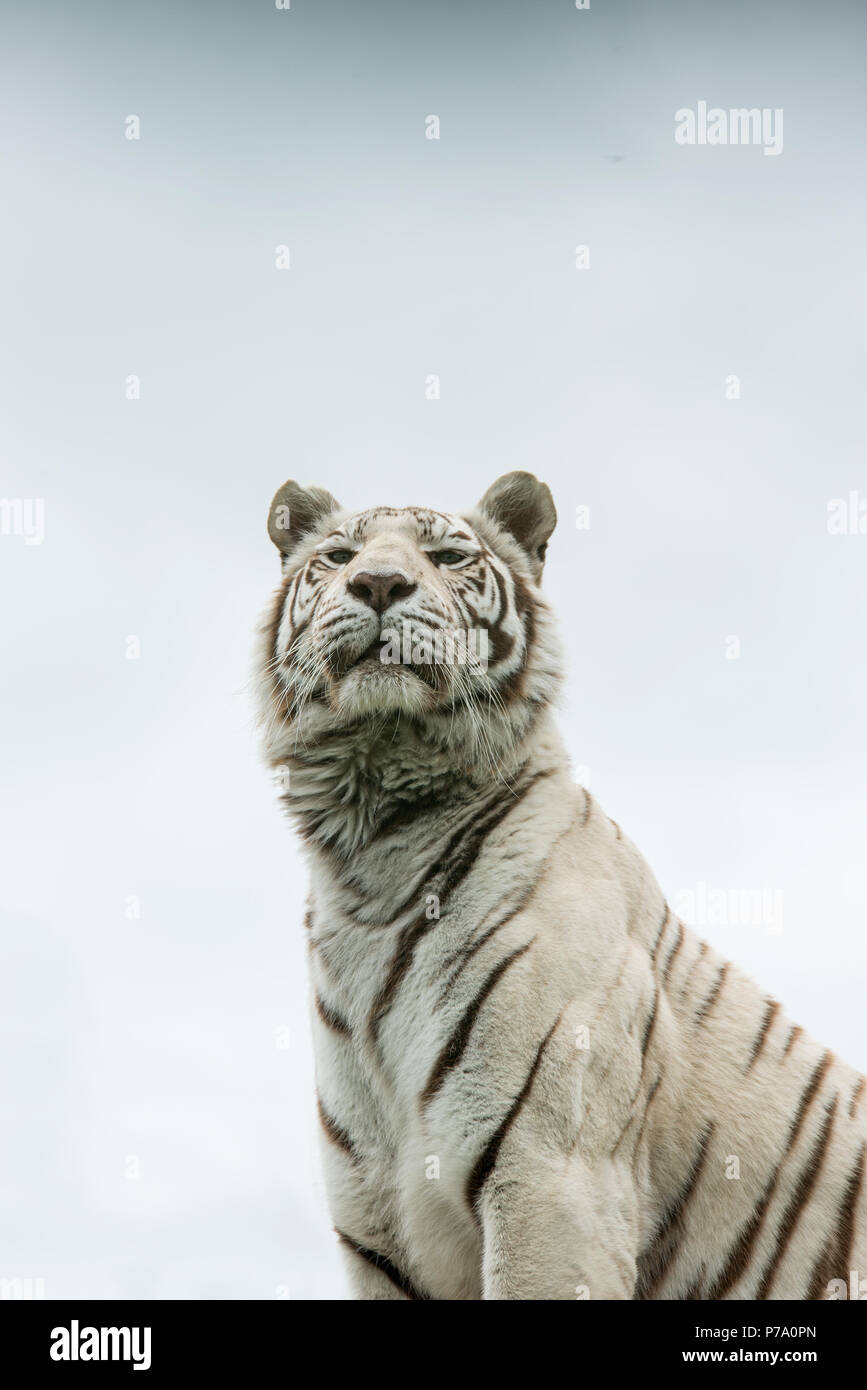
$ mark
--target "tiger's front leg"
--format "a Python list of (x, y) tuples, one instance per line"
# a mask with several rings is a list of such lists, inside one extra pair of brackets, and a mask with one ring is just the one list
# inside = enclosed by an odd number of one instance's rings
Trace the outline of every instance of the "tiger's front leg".
[(527, 1166), (522, 1176), (504, 1175), (490, 1179), (476, 1206), (483, 1230), (483, 1298), (494, 1300), (632, 1300), (637, 1276), (638, 1236), (638, 1197), (629, 1173), (611, 1163), (594, 1173), (576, 1157), (568, 1159), (566, 1172), (539, 1171), (553, 1165), (538, 1163), (525, 1154)]

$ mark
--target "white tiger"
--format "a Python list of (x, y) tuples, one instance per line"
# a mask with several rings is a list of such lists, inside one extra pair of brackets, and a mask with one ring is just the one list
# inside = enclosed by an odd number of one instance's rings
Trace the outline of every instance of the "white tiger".
[[(475, 511), (461, 516), (420, 508), (376, 508), (348, 516), (324, 490), (285, 483), (272, 503), (268, 531), (282, 553), (283, 579), (263, 629), (260, 684), (268, 759), (289, 773), (283, 797), (306, 843), (311, 875), (308, 928), (317, 1080), (329, 1202), (356, 1295), (368, 1299), (811, 1299), (848, 1296), (853, 1270), (867, 1276), (866, 1081), (785, 1019), (779, 1005), (674, 918), (640, 853), (572, 777), (549, 708), (560, 684), (560, 659), (550, 610), (539, 588), (545, 548), (557, 518), (549, 489), (525, 472), (495, 482)], [(484, 633), (487, 651), (464, 644), (465, 661), (440, 659), (434, 638)]]

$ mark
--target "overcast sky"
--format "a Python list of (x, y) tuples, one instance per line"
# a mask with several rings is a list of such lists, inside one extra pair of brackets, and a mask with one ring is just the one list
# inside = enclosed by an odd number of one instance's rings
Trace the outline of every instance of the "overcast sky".
[[(327, 486), (347, 506), (417, 503), (460, 510), (507, 469), (528, 468), (551, 484), (560, 514), (545, 581), (561, 620), (570, 673), (561, 727), (596, 796), (647, 856), (671, 902), (693, 903), (699, 929), (779, 996), (798, 1022), (866, 1070), (867, 810), (865, 590), (867, 535), (829, 533), (828, 502), (867, 499), (864, 434), (865, 10), (861, 4), (641, 3), (350, 3), (91, 3), (8, 7), (1, 62), (3, 497), (44, 503), (42, 542), (10, 513), (0, 540), (3, 654), (1, 1039), (0, 1276), (42, 1279), (47, 1297), (345, 1297), (319, 1173), (301, 926), (304, 868), (258, 755), (248, 688), (253, 626), (279, 575), (264, 523), (271, 494), (287, 476)], [(782, 147), (677, 144), (675, 112), (699, 105), (783, 110)], [(700, 920), (749, 890), (767, 894), (760, 921)]]

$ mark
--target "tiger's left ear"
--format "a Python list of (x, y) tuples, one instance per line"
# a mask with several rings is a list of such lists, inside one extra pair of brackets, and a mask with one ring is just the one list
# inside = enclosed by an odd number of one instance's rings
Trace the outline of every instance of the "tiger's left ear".
[(325, 489), (318, 487), (303, 488), (293, 480), (288, 480), (279, 488), (270, 505), (268, 520), (268, 532), (271, 540), (285, 558), (298, 543), (301, 537), (321, 523), (323, 519), (340, 508), (334, 497)]
[(551, 492), (547, 486), (530, 473), (521, 470), (502, 475), (486, 492), (479, 503), (479, 509), (505, 531), (509, 532), (527, 553), (536, 583), (541, 578), (548, 540), (556, 525), (557, 516)]

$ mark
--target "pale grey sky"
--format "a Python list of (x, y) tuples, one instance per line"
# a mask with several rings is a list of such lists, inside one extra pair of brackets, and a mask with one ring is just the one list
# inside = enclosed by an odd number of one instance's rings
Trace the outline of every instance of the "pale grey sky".
[[(560, 512), (545, 583), (560, 615), (571, 670), (562, 727), (599, 800), (646, 853), (668, 897), (764, 889), (782, 909), (765, 923), (697, 925), (831, 1047), (867, 1070), (867, 811), (865, 591), (867, 536), (828, 534), (827, 502), (867, 488), (864, 447), (865, 10), (857, 4), (571, 4), (338, 2), (121, 4), (8, 6), (0, 92), (3, 183), (3, 497), (45, 500), (44, 544), (2, 534), (3, 729), (1, 1035), (5, 1141), (0, 1159), (0, 1275), (43, 1278), (48, 1296), (333, 1297), (345, 1292), (319, 1178), (300, 922), (304, 867), (258, 758), (247, 685), (253, 625), (279, 575), (264, 523), (272, 492), (288, 476), (325, 485), (347, 505), (417, 502), (460, 509), (509, 468), (529, 468), (550, 483)], [(676, 145), (674, 112), (699, 103), (784, 110), (784, 150)], [(140, 117), (140, 140), (124, 138), (128, 115)], [(440, 376), (441, 399), (424, 398), (429, 375)], [(590, 268), (576, 270), (576, 245), (589, 246)], [(290, 269), (275, 269), (277, 246), (290, 247)], [(590, 507), (590, 530), (576, 529), (576, 507)], [(440, 117), (440, 140), (424, 138), (430, 114)], [(128, 376), (140, 377), (140, 400), (125, 399)]]

